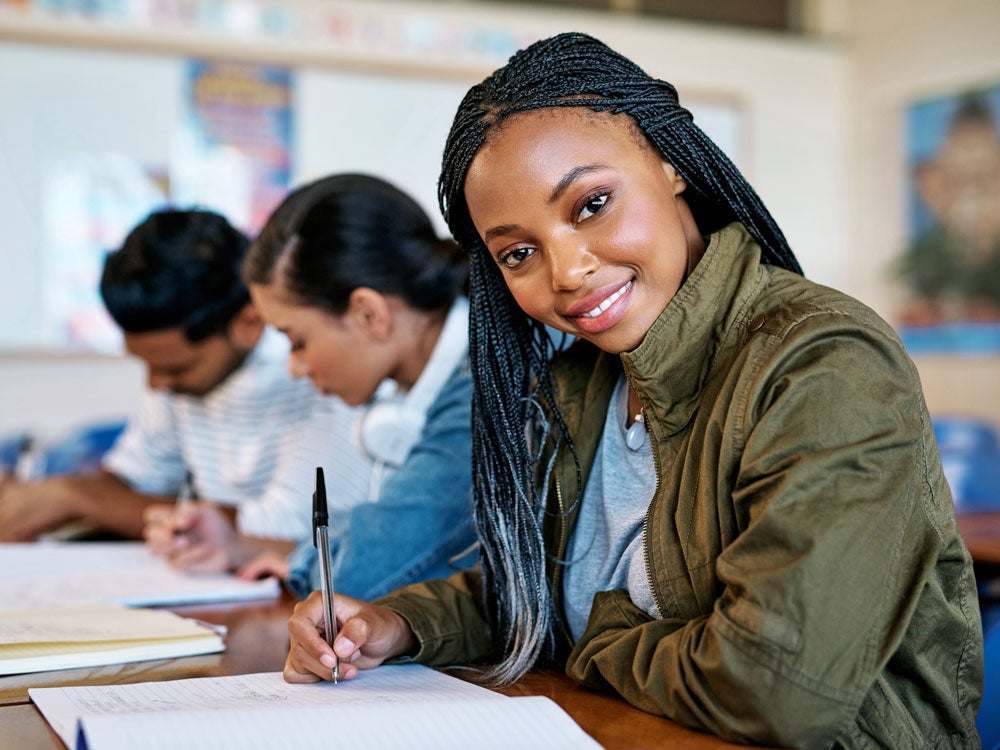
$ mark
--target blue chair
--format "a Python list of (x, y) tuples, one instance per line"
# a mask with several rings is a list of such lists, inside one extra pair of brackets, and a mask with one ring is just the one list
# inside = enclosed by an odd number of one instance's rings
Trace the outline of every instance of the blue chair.
[(13, 474), (22, 455), (26, 449), (30, 448), (32, 439), (28, 433), (20, 432), (0, 437), (0, 473), (4, 472)]
[(1000, 438), (995, 427), (984, 420), (965, 417), (934, 418), (933, 425), (945, 475), (951, 489), (957, 513), (1000, 510)]
[(42, 451), (37, 470), (38, 474), (45, 477), (79, 473), (95, 470), (99, 468), (104, 455), (112, 446), (124, 429), (126, 422), (119, 420), (85, 426), (46, 446)]
[(985, 634), (985, 675), (983, 697), (981, 707), (976, 720), (976, 726), (982, 739), (983, 750), (1000, 750), (1000, 625), (995, 625)]

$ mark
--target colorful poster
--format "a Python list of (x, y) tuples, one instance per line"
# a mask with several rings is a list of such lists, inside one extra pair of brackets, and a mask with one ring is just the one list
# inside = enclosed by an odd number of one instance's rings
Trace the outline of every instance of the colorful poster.
[(901, 335), (910, 352), (980, 354), (1000, 352), (1000, 85), (913, 104), (908, 113), (908, 144), (909, 179), (908, 194), (909, 236), (907, 247), (893, 270), (906, 288), (906, 300), (898, 315)]
[(286, 193), (291, 176), (291, 132), (292, 124), (291, 73), (286, 69), (241, 63), (215, 61), (188, 61), (183, 118), (173, 149), (171, 171), (172, 198), (177, 205), (198, 205), (216, 210), (228, 217), (233, 224), (252, 234), (259, 230), (269, 214)]

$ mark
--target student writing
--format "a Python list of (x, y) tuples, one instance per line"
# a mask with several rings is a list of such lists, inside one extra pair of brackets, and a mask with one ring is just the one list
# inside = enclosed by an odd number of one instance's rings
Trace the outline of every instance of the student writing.
[[(310, 379), (317, 390), (361, 408), (353, 426), (353, 441), (374, 465), (375, 476), (366, 501), (337, 510), (341, 479), (326, 472), (330, 504), (331, 559), (337, 590), (363, 597), (379, 596), (403, 584), (448, 574), (456, 568), (450, 559), (469, 550), (475, 541), (471, 518), (471, 377), (468, 365), (467, 259), (455, 242), (438, 238), (427, 215), (412, 198), (383, 180), (365, 175), (343, 174), (326, 177), (295, 189), (272, 214), (247, 254), (243, 271), (257, 310), (292, 342), (288, 365), (293, 376)], [(304, 596), (319, 585), (318, 557), (308, 536), (287, 560), (288, 549), (274, 545), (261, 558), (259, 545), (249, 544), (210, 509), (204, 509), (206, 534), (198, 541), (224, 567), (240, 566), (247, 577), (269, 572), (287, 576), (292, 589)], [(168, 548), (175, 543), (167, 528), (148, 530), (147, 538)], [(387, 381), (398, 389), (398, 395), (372, 401)], [(301, 495), (302, 505), (311, 508), (310, 493)]]
[[(222, 216), (211, 211), (168, 209), (149, 214), (105, 260), (100, 289), (106, 308), (123, 331), (126, 349), (146, 365), (148, 386), (122, 435), (105, 457), (101, 472), (10, 484), (0, 493), (0, 537), (5, 541), (26, 541), (67, 521), (83, 517), (125, 537), (141, 538), (145, 509), (175, 498), (190, 474), (196, 494), (224, 510), (245, 533), (266, 537), (298, 539), (309, 534), (310, 512), (301, 499), (311, 492), (310, 471), (330, 453), (330, 434), (351, 421), (351, 410), (331, 399), (324, 399), (286, 373), (287, 342), (266, 326), (252, 304), (239, 270), (249, 241)], [(344, 459), (362, 476), (371, 469), (369, 462), (357, 453)]]
[[(788, 747), (978, 747), (974, 724), (982, 682), (982, 643), (972, 565), (959, 533), (915, 369), (891, 328), (862, 303), (804, 279), (782, 233), (752, 188), (678, 103), (675, 90), (591, 37), (568, 33), (532, 45), (468, 93), (459, 108), (445, 150), (439, 193), (450, 229), (470, 255), (471, 357), (474, 382), (474, 494), (481, 549), (481, 569), (403, 589), (373, 604), (337, 597), (341, 680), (401, 654), (432, 665), (482, 664), (487, 682), (510, 682), (540, 663), (559, 662), (581, 684), (614, 692), (641, 708), (732, 740)], [(332, 654), (317, 632), (319, 604), (314, 594), (292, 616), (285, 679), (308, 682), (328, 675)], [(539, 332), (544, 323), (579, 339), (552, 359)]]

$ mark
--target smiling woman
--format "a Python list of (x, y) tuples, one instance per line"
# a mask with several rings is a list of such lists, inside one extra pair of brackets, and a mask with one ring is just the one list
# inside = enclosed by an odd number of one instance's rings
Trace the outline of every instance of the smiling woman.
[[(627, 116), (575, 109), (534, 111), (511, 117), (478, 153), (469, 168), (464, 189), (471, 217), (503, 273), (505, 282), (519, 307), (535, 320), (583, 338), (614, 354), (634, 348), (704, 252), (704, 241), (682, 196), (685, 181), (647, 145), (638, 149), (634, 126)], [(569, 127), (577, 134), (572, 140), (563, 136)]]
[[(567, 33), (530, 45), (464, 97), (447, 142), (438, 192), (450, 229), (469, 254), (475, 517), (482, 549), (480, 570), (402, 589), (372, 604), (338, 600), (340, 635), (334, 647), (346, 678), (401, 653), (433, 665), (485, 663), (485, 682), (510, 683), (537, 664), (557, 662), (582, 685), (617, 693), (635, 706), (738, 741), (786, 747), (976, 747), (975, 716), (982, 686), (982, 641), (971, 562), (961, 539), (916, 372), (891, 327), (857, 300), (804, 279), (781, 231), (750, 185), (680, 105), (675, 90), (589, 36)], [(334, 658), (318, 636), (319, 603), (309, 599), (293, 615), (286, 679), (304, 681), (322, 676)], [(569, 333), (576, 342), (554, 353), (545, 326)], [(636, 439), (640, 419), (649, 440)]]

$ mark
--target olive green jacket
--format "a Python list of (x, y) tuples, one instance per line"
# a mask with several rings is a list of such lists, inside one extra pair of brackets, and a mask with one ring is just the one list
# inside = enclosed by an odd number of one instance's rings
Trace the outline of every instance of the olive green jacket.
[[(615, 691), (636, 707), (733, 740), (803, 748), (979, 748), (974, 722), (982, 687), (982, 637), (971, 561), (960, 537), (917, 374), (892, 329), (865, 305), (786, 271), (759, 264), (759, 249), (742, 227), (733, 224), (713, 236), (703, 258), (636, 350), (617, 357), (578, 342), (554, 366), (561, 410), (573, 437), (586, 483), (612, 392), (622, 368), (643, 403), (656, 466), (657, 486), (646, 517), (644, 548), (657, 619), (636, 608), (624, 591), (597, 592), (587, 630), (565, 661), (567, 674), (589, 687)], [(475, 572), (412, 587), (383, 601), (407, 617), (422, 647), (417, 659), (436, 665), (474, 662), (490, 655)], [(552, 501), (567, 504), (577, 495), (576, 469), (568, 456), (559, 456)], [(561, 558), (575, 516), (553, 513), (547, 535), (550, 551)], [(550, 569), (557, 603), (561, 592), (560, 568)]]

